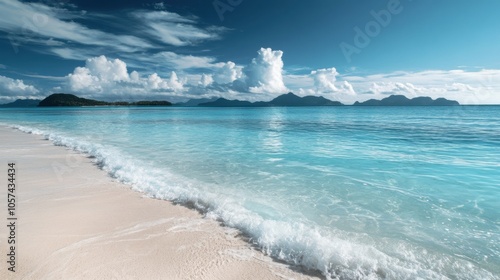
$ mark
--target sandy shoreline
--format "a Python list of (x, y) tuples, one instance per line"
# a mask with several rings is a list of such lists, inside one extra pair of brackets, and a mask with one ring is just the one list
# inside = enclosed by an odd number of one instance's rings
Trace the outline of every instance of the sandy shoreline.
[(294, 271), (286, 265), (275, 262), (254, 249), (237, 236), (238, 231), (222, 227), (215, 221), (203, 218), (198, 212), (164, 201), (147, 198), (110, 178), (105, 172), (99, 169), (86, 157), (63, 147), (57, 147), (40, 136), (31, 135), (5, 127), (0, 127), (1, 188), (0, 219), (7, 225), (7, 162), (16, 162), (16, 215), (18, 219), (16, 225), (16, 273), (7, 271), (8, 228), (4, 225), (0, 227), (1, 265), (0, 279), (311, 279), (311, 277)]

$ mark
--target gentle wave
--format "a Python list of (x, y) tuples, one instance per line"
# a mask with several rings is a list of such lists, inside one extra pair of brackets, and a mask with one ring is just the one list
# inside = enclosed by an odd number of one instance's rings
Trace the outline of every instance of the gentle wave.
[[(211, 185), (177, 175), (126, 155), (118, 149), (72, 138), (56, 132), (48, 132), (25, 126), (11, 126), (24, 132), (43, 136), (58, 146), (64, 146), (92, 157), (95, 163), (111, 176), (135, 190), (153, 198), (168, 200), (186, 205), (192, 206), (205, 213), (207, 217), (221, 221), (227, 226), (237, 228), (249, 237), (249, 241), (257, 246), (265, 253), (283, 261), (309, 269), (319, 271), (328, 279), (499, 279), (497, 275), (476, 266), (470, 261), (433, 252), (402, 241), (394, 242), (382, 252), (374, 246), (358, 241), (342, 232), (298, 222), (289, 222), (267, 219), (258, 214), (247, 209), (237, 200), (231, 197), (218, 194), (212, 191)], [(370, 239), (367, 235), (357, 239)]]

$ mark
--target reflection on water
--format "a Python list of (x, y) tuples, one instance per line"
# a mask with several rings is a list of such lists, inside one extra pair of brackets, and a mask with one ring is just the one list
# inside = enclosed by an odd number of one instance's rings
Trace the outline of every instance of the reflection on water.
[(284, 128), (284, 121), (285, 117), (283, 113), (283, 108), (274, 108), (270, 113), (269, 119), (267, 123), (267, 128), (261, 134), (263, 148), (271, 153), (278, 153), (282, 152), (283, 145), (282, 138), (282, 131)]

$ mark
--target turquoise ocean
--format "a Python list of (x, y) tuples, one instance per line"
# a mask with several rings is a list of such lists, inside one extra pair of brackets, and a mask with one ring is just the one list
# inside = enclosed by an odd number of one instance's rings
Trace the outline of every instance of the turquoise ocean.
[(500, 279), (500, 107), (491, 106), (421, 107), (344, 107), (258, 108), (183, 108), (125, 107), (0, 109), (0, 124), (14, 127), (25, 132), (43, 135), (55, 144), (65, 146), (88, 155), (112, 177), (149, 196), (194, 206), (211, 218), (222, 221), (226, 226), (237, 228), (256, 246), (269, 255), (288, 263), (319, 271), (328, 278), (337, 279)]

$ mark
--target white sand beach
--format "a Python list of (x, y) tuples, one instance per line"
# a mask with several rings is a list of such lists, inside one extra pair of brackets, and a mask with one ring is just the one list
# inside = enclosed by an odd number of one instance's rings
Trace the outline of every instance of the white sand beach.
[(7, 271), (8, 229), (5, 225), (0, 227), (1, 252), (0, 279), (311, 279), (312, 277), (295, 271), (286, 265), (278, 263), (251, 247), (249, 243), (238, 237), (238, 231), (220, 226), (217, 222), (206, 218), (196, 211), (164, 201), (152, 199), (130, 190), (128, 186), (115, 181), (92, 163), (91, 159), (64, 147), (58, 147), (39, 136), (27, 134), (8, 127), (0, 127), (1, 189), (0, 216), (2, 223), (7, 224), (7, 163), (15, 162), (16, 171), (16, 272)]

